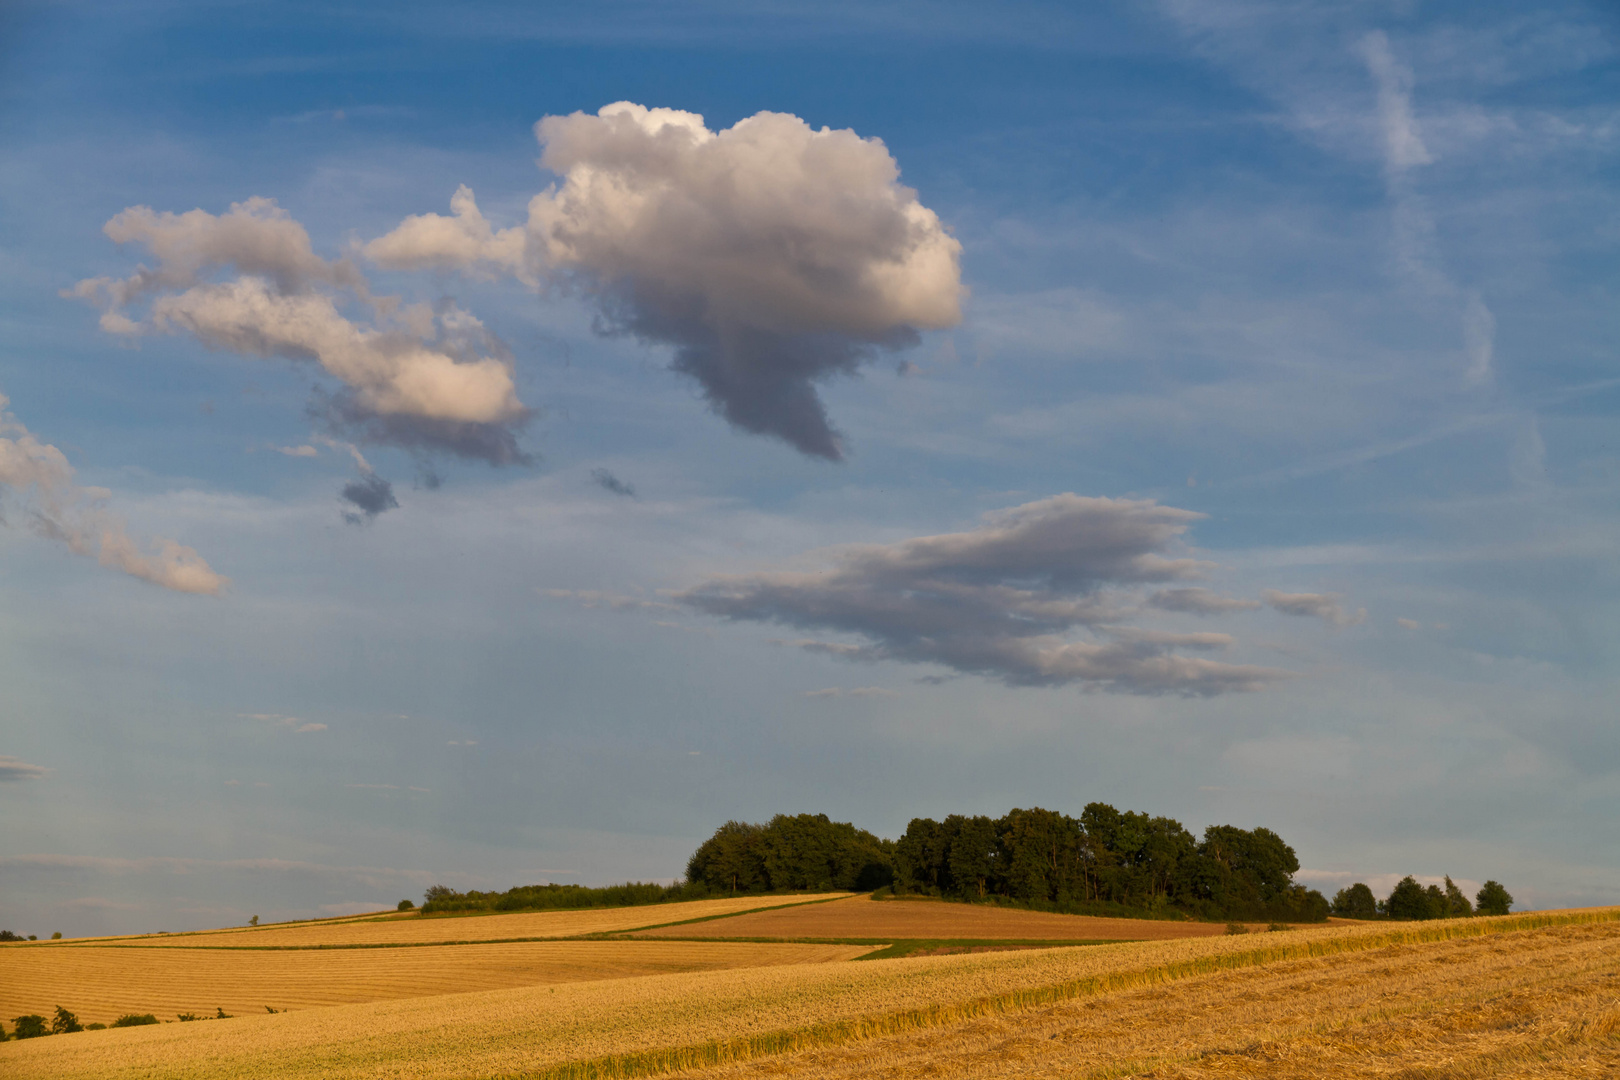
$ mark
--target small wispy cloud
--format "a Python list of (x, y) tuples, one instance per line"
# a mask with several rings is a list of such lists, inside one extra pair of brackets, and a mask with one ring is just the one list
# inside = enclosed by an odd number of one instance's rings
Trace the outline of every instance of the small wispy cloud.
[(1287, 593), (1272, 589), (1262, 590), (1262, 598), (1268, 606), (1286, 615), (1319, 618), (1336, 628), (1359, 624), (1367, 618), (1367, 611), (1363, 608), (1353, 613), (1347, 612), (1340, 603), (1341, 595), (1336, 593)]
[(633, 610), (651, 610), (668, 611), (681, 610), (677, 605), (604, 591), (593, 590), (541, 589), (540, 594), (551, 598), (576, 601), (580, 606), (589, 609), (605, 608), (616, 611)]
[(804, 692), (804, 696), (808, 698), (837, 698), (841, 697), (862, 698), (878, 698), (899, 697), (898, 692), (880, 687), (870, 686), (845, 689), (838, 687), (832, 687)]
[(0, 782), (18, 782), (26, 780), (44, 778), (51, 770), (44, 767), (28, 763), (10, 756), (0, 755)]
[(633, 485), (622, 480), (609, 470), (605, 468), (593, 468), (590, 474), (592, 483), (613, 494), (633, 498), (636, 493)]
[(317, 457), (319, 453), (316, 447), (306, 444), (295, 446), (273, 446), (272, 449), (276, 452), (291, 457), (310, 458)]
[(321, 732), (329, 729), (326, 723), (306, 721), (298, 717), (280, 714), (260, 713), (237, 713), (237, 718), (266, 722), (291, 729), (295, 734)]

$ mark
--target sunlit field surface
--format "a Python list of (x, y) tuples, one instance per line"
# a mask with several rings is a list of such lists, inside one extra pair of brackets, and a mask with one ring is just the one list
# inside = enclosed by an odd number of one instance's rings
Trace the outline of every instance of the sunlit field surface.
[(1148, 940), (1219, 935), (1225, 933), (1225, 925), (1198, 922), (1078, 916), (956, 903), (898, 900), (878, 901), (863, 895), (821, 904), (759, 912), (697, 925), (665, 927), (644, 932), (646, 937), (683, 937), (878, 938), (1080, 940)]
[(1371, 1075), (1442, 1076), (1601, 1075), (1620, 1058), (1620, 908), (1409, 924), (1337, 924), (1284, 932), (975, 954), (654, 975), (375, 1002), (234, 1019), (57, 1036), (0, 1045), (0, 1073), (9, 1077), (630, 1077), (684, 1069), (719, 1075), (1069, 1075), (1244, 1076)]
[(507, 914), (385, 916), (381, 918), (219, 930), (180, 934), (142, 936), (137, 939), (107, 939), (173, 947), (203, 946), (300, 947), (508, 940), (523, 938), (557, 938), (634, 929), (848, 896), (847, 892), (825, 894), (745, 897), (614, 908), (545, 911)]
[(234, 1016), (313, 1007), (665, 973), (840, 961), (871, 951), (871, 946), (732, 943), (591, 941), (317, 950), (246, 950), (92, 947), (0, 949), (0, 1017), (6, 1022), (27, 1012), (50, 1016), (58, 1004), (69, 1007), (84, 1022), (108, 1022), (125, 1013), (154, 1013), (168, 1020), (183, 1012), (212, 1016), (221, 1008)]

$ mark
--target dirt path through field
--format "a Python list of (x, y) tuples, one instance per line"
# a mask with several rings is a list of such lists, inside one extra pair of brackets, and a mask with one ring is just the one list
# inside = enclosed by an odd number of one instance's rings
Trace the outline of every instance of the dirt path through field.
[(946, 902), (904, 901), (876, 901), (864, 895), (817, 905), (751, 913), (687, 926), (674, 926), (645, 932), (642, 937), (724, 937), (873, 939), (884, 938), (926, 939), (1105, 940), (1153, 940), (1220, 935), (1225, 932), (1224, 924), (1088, 917)]
[(859, 1077), (882, 1080), (1027, 1077), (1308, 1080), (1333, 1076), (1396, 1077), (1417, 1080), (1620, 1076), (1620, 925), (1610, 923), (1376, 950), (1240, 970), (915, 1033), (682, 1074), (691, 1080), (838, 1080)]

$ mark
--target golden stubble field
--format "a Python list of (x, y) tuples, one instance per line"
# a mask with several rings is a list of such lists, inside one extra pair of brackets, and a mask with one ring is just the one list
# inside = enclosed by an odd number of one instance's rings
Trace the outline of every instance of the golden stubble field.
[(122, 938), (90, 939), (99, 943), (134, 943), (175, 948), (196, 947), (250, 947), (254, 948), (449, 943), (566, 937), (633, 930), (637, 928), (845, 898), (847, 893), (777, 896), (754, 896), (619, 908), (547, 911), (488, 915), (421, 916), (417, 914), (328, 921)]
[(550, 941), (399, 948), (248, 950), (104, 947), (0, 950), (0, 1020), (31, 1012), (49, 1016), (58, 1004), (69, 1007), (84, 1022), (109, 1022), (126, 1013), (152, 1013), (170, 1020), (181, 1012), (213, 1016), (218, 1008), (233, 1016), (375, 1001), (656, 974), (845, 961), (873, 950), (871, 946), (720, 942)]
[(1156, 940), (1224, 935), (1225, 925), (1198, 922), (1089, 917), (955, 903), (895, 900), (877, 901), (863, 894), (826, 903), (765, 910), (701, 924), (669, 926), (642, 932), (638, 937), (684, 937), (863, 938), (1059, 940)]
[(1620, 908), (1423, 924), (1332, 925), (1285, 932), (965, 955), (668, 974), (386, 1001), (208, 1022), (58, 1036), (0, 1045), (0, 1075), (15, 1077), (531, 1077), (642, 1076), (682, 1069), (703, 1075), (880, 1076), (1242, 1076), (1399, 1075), (1407, 1078), (1610, 1075), (1620, 1049)]

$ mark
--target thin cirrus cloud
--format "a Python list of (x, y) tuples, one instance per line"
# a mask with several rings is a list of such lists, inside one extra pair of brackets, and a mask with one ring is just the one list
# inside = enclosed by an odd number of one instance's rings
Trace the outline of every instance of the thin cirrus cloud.
[(207, 595), (221, 595), (229, 580), (214, 571), (195, 550), (168, 538), (155, 538), (150, 551), (129, 535), (125, 521), (104, 506), (111, 494), (106, 489), (80, 486), (65, 455), (57, 447), (42, 442), (7, 411), (8, 399), (0, 393), (0, 496), (10, 495), (27, 513), (30, 525), (38, 535), (61, 543), (76, 554), (96, 557), (100, 564), (174, 591)]
[(1261, 594), (1266, 605), (1285, 615), (1318, 618), (1332, 626), (1341, 627), (1356, 625), (1365, 620), (1367, 613), (1365, 609), (1358, 609), (1355, 613), (1347, 612), (1340, 602), (1341, 596), (1335, 593), (1288, 593), (1266, 588)]
[[(340, 383), (340, 389), (317, 396), (315, 410), (332, 429), (354, 433), (365, 441), (423, 451), (442, 451), (499, 465), (527, 460), (515, 437), (531, 416), (516, 394), (511, 357), (476, 317), (454, 306), (401, 305), (396, 297), (374, 297), (364, 276), (347, 257), (328, 261), (314, 253), (306, 230), (272, 199), (253, 197), (216, 216), (198, 208), (178, 215), (137, 205), (112, 217), (102, 231), (117, 244), (141, 243), (159, 262), (155, 269), (141, 265), (129, 278), (92, 277), (63, 292), (100, 308), (102, 330), (118, 335), (189, 334), (208, 346), (250, 356), (312, 360)], [(357, 306), (368, 310), (370, 323), (354, 321), (341, 309)], [(133, 319), (129, 311), (145, 303), (145, 314)]]
[(1357, 48), (1376, 87), (1377, 127), (1381, 139), (1387, 188), (1391, 202), (1396, 260), (1404, 274), (1432, 294), (1459, 304), (1458, 316), (1466, 359), (1464, 378), (1471, 383), (1487, 382), (1493, 371), (1495, 317), (1478, 291), (1461, 289), (1442, 266), (1435, 237), (1438, 230), (1432, 215), (1415, 192), (1409, 175), (1413, 170), (1436, 162), (1423, 139), (1413, 106), (1414, 75), (1412, 69), (1398, 60), (1387, 34), (1378, 29), (1363, 36)]
[(911, 189), (899, 184), (899, 167), (882, 142), (847, 130), (815, 129), (791, 114), (761, 112), (717, 133), (697, 114), (618, 101), (590, 115), (547, 116), (534, 129), (543, 149), (540, 164), (563, 181), (532, 198), (525, 225), (496, 230), (482, 215), (465, 184), (451, 198), (451, 216), (417, 214), (363, 247), (366, 256), (387, 269), (452, 268), (487, 277), (512, 276), (535, 287), (548, 283), (574, 289), (595, 308), (601, 330), (675, 348), (673, 369), (696, 380), (713, 409), (740, 430), (780, 438), (807, 455), (838, 461), (845, 451), (817, 392), (817, 384), (853, 373), (874, 354), (915, 344), (919, 331), (954, 326), (961, 318), (960, 245)]
[[(864, 643), (804, 639), (793, 643), (804, 649), (854, 660), (932, 664), (1014, 685), (1074, 685), (1107, 692), (1199, 696), (1258, 690), (1288, 676), (1286, 672), (1184, 654), (1225, 650), (1234, 643), (1229, 634), (1179, 634), (1125, 625), (1129, 596), (1144, 586), (1197, 578), (1211, 565), (1176, 551), (1197, 513), (1142, 500), (1095, 498), (1064, 494), (989, 514), (982, 525), (966, 532), (913, 538), (895, 543), (846, 545), (821, 552), (826, 569), (713, 576), (672, 599), (713, 616), (857, 635)], [(1089, 632), (1091, 641), (1074, 641), (1068, 635), (1079, 628)]]

